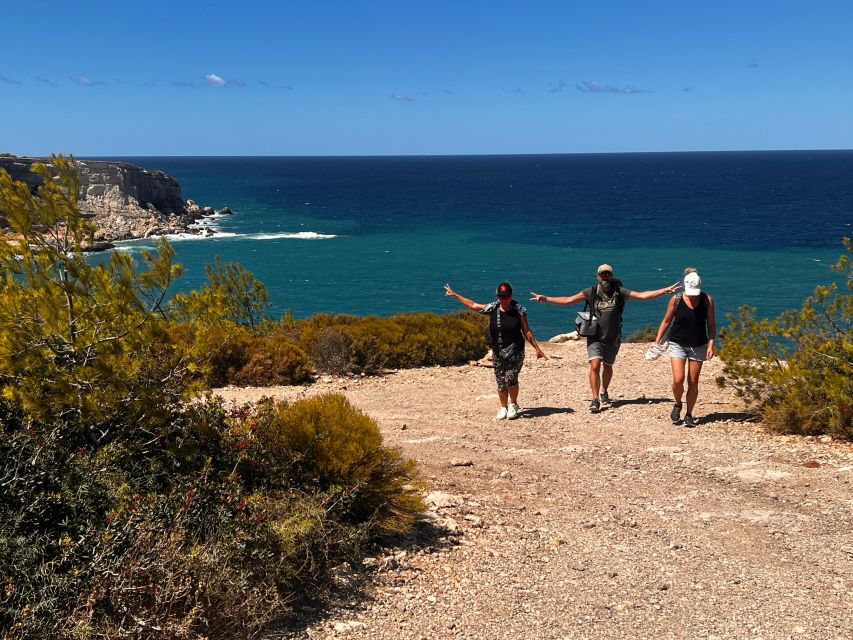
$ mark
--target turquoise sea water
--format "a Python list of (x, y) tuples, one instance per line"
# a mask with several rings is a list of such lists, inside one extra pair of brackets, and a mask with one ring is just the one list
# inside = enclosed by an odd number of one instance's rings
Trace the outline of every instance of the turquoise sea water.
[[(185, 198), (218, 208), (228, 205), (236, 215), (213, 220), (220, 233), (212, 238), (172, 239), (186, 271), (181, 287), (197, 287), (204, 279), (204, 265), (218, 255), (225, 261), (239, 261), (267, 284), (276, 315), (290, 308), (299, 318), (318, 312), (388, 315), (398, 311), (454, 311), (462, 307), (442, 294), (445, 281), (473, 300), (488, 302), (500, 280), (512, 281), (519, 301), (526, 301), (531, 290), (550, 295), (568, 295), (595, 283), (595, 266), (608, 261), (628, 288), (657, 289), (678, 280), (685, 265), (698, 267), (706, 289), (717, 300), (718, 324), (745, 302), (769, 316), (798, 305), (816, 284), (837, 279), (829, 268), (842, 252), (841, 237), (853, 234), (853, 152), (758, 152), (748, 153), (608, 154), (597, 155), (319, 158), (121, 158), (144, 167), (165, 171), (180, 180)], [(541, 339), (568, 330), (576, 308), (529, 303), (531, 326)], [(625, 333), (660, 320), (666, 297), (650, 301), (630, 301), (625, 316)], [(123, 244), (124, 251), (152, 245), (150, 239)]]

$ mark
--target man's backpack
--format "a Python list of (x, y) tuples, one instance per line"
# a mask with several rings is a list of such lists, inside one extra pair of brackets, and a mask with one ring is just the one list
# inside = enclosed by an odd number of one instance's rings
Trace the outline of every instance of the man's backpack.
[[(599, 326), (598, 320), (595, 316), (594, 309), (595, 296), (597, 292), (597, 285), (590, 290), (590, 297), (585, 300), (585, 305), (583, 311), (577, 313), (575, 320), (576, 330), (579, 336), (586, 337), (594, 337), (598, 334)], [(593, 306), (590, 305), (590, 300), (593, 300)]]
[[(586, 298), (584, 310), (578, 313), (575, 320), (576, 328), (579, 336), (589, 337), (593, 337), (597, 336), (599, 329), (599, 323), (595, 313), (595, 302), (597, 298), (598, 283), (590, 288), (589, 296)], [(618, 315), (620, 330), (621, 332), (622, 314), (625, 303), (618, 289), (622, 286), (621, 280), (614, 279), (611, 281), (614, 288), (615, 303)], [(589, 304), (591, 299), (592, 305)]]

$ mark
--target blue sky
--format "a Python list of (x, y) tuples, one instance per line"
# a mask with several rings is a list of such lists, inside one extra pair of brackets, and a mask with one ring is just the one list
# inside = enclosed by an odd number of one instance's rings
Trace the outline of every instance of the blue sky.
[(80, 156), (151, 155), (324, 155), (445, 154), (853, 148), (853, 3), (846, 1), (637, 2), (408, 0), (376, 1), (233, 2), (32, 0), (3, 4), (0, 37), (5, 52), (0, 62), (0, 150), (28, 156), (62, 151)]

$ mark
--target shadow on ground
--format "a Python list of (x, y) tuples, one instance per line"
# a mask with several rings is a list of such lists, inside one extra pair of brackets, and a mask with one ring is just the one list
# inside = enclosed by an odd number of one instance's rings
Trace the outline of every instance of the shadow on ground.
[(328, 582), (314, 586), (311, 591), (295, 598), (292, 604), (292, 613), (280, 619), (277, 624), (270, 628), (263, 637), (269, 640), (281, 640), (305, 637), (306, 630), (313, 625), (320, 624), (329, 619), (347, 618), (346, 612), (360, 612), (372, 598), (367, 588), (376, 584), (375, 575), (384, 571), (405, 569), (408, 556), (421, 552), (433, 553), (457, 546), (460, 542), (459, 536), (435, 521), (426, 518), (418, 521), (409, 535), (388, 537), (372, 545), (366, 550), (363, 559), (365, 566), (354, 568), (347, 563), (333, 569)]
[(670, 398), (650, 398), (643, 396), (632, 399), (616, 399), (612, 400), (612, 407), (615, 408), (626, 405), (660, 404), (665, 403), (671, 403), (674, 401)]
[(760, 418), (753, 413), (743, 412), (713, 412), (697, 418), (697, 424), (728, 421), (744, 423), (748, 422), (752, 423), (759, 422)]
[(536, 407), (534, 408), (524, 409), (519, 413), (519, 417), (526, 418), (531, 418), (548, 416), (556, 414), (572, 413), (576, 412), (571, 407)]

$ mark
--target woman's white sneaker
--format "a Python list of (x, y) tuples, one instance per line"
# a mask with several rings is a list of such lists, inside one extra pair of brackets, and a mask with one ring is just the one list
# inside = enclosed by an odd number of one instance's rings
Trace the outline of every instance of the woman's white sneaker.
[(502, 420), (507, 418), (508, 414), (508, 408), (506, 407), (502, 407), (497, 414), (495, 418), (497, 420)]
[(511, 420), (517, 418), (521, 407), (514, 403), (510, 403), (507, 408), (506, 417)]

